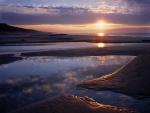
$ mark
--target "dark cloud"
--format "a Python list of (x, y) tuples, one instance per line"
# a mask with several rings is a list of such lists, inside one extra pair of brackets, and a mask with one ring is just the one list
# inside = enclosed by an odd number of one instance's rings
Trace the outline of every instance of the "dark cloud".
[(131, 8), (132, 7), (133, 7), (135, 4), (137, 8), (138, 7), (141, 11), (142, 12), (148, 12), (150, 15), (150, 9), (149, 11), (150, 4), (150, 0), (127, 0), (127, 1)]
[(134, 2), (139, 4), (150, 5), (150, 0), (128, 0), (128, 2), (132, 2), (133, 3)]

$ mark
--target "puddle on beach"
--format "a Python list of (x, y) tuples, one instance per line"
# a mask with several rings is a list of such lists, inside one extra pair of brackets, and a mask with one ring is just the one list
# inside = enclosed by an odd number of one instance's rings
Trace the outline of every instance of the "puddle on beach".
[(3, 80), (10, 78), (26, 78), (30, 76), (42, 77), (43, 78), (55, 76), (62, 76), (68, 73), (72, 75), (74, 73), (75, 73), (80, 77), (84, 77), (87, 76), (82, 73), (85, 72), (87, 73), (85, 74), (92, 73), (93, 76), (99, 75), (97, 76), (107, 73), (111, 72), (114, 69), (119, 67), (117, 66), (120, 66), (128, 62), (134, 58), (135, 57), (129, 56), (99, 56), (81, 57), (54, 57), (48, 56), (50, 57), (45, 56), (47, 57), (28, 57), (18, 61), (12, 63), (6, 64), (0, 66), (0, 71), (1, 77), (0, 81)]
[(123, 107), (139, 109), (143, 109), (146, 105), (143, 101), (137, 100), (123, 94), (115, 93), (108, 91), (94, 91), (85, 89), (77, 88), (76, 85), (80, 81), (102, 76), (102, 75), (110, 73), (122, 66), (126, 64), (134, 58), (134, 56), (98, 56), (76, 57), (52, 57), (27, 57), (22, 60), (6, 64), (0, 66), (0, 86), (1, 90), (0, 95), (0, 103), (2, 111), (11, 111), (17, 108), (36, 102), (59, 95), (68, 94), (83, 96), (88, 96), (95, 99), (97, 101), (106, 104), (115, 105)]

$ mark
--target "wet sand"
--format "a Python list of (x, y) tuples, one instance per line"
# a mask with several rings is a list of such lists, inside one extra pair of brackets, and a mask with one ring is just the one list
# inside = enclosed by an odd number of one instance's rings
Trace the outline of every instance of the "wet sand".
[(11, 32), (7, 31), (9, 32), (0, 32), (0, 38), (1, 36), (0, 45), (10, 45), (15, 44), (17, 43), (21, 45), (23, 43), (29, 43), (27, 44), (34, 43), (44, 43), (61, 42), (93, 42), (97, 43), (101, 42), (106, 43), (150, 43), (150, 36), (139, 36), (141, 35), (133, 36), (123, 36), (119, 35), (114, 36), (109, 35), (101, 37), (100, 36), (92, 35), (79, 35), (63, 34), (59, 34), (49, 33), (33, 31), (29, 32)]
[[(81, 56), (88, 56), (109, 55), (132, 55), (136, 56), (139, 55), (143, 55), (136, 58), (127, 65), (119, 69), (113, 73), (108, 75), (104, 75), (103, 77), (97, 78), (93, 80), (85, 81), (81, 82), (78, 86), (81, 87), (96, 90), (107, 90), (126, 94), (132, 96), (136, 98), (145, 98), (150, 96), (150, 81), (149, 83), (150, 78), (147, 73), (150, 73), (150, 67), (149, 69), (150, 61), (150, 56), (147, 54), (150, 54), (150, 48), (139, 48), (141, 47), (133, 48), (120, 48), (116, 47), (112, 48), (111, 47), (107, 47), (105, 48), (91, 48), (83, 49), (61, 50), (56, 50), (50, 51), (36, 52), (22, 53), (20, 58), (23, 56), (27, 57), (34, 56), (64, 56), (68, 57)], [(45, 101), (38, 103), (32, 105), (21, 109), (13, 113), (135, 113), (133, 112), (138, 113), (136, 111), (128, 110), (123, 108), (119, 108), (115, 106), (107, 105), (102, 104), (104, 103), (98, 103), (95, 101), (91, 99), (86, 97), (68, 96), (61, 96), (53, 99), (49, 99)], [(1, 58), (6, 60), (0, 62), (1, 64), (6, 63), (12, 62), (20, 59), (11, 55), (7, 55), (5, 56), (1, 55)]]
[(52, 56), (73, 57), (87, 56), (91, 56), (108, 55), (128, 55), (132, 56), (145, 55), (150, 54), (150, 46), (142, 47), (139, 46), (135, 47), (123, 47), (117, 46), (115, 47), (109, 47), (97, 48), (99, 47), (91, 48), (85, 48), (64, 50), (55, 50), (41, 51), (31, 52), (27, 52), (23, 53), (25, 52), (20, 53), (20, 55), (21, 56), (17, 57), (12, 54), (10, 54), (0, 55), (0, 64), (5, 64), (18, 60), (23, 59), (20, 57), (24, 57), (41, 56)]
[[(140, 96), (145, 97), (150, 95), (150, 85), (148, 73), (150, 72), (149, 66), (150, 62), (150, 56), (142, 56), (137, 58), (130, 63), (126, 66), (111, 74), (93, 80), (85, 81), (78, 85), (78, 86), (91, 89), (98, 90), (110, 90), (127, 94), (135, 97)], [(62, 96), (52, 99), (48, 99), (39, 103), (36, 103), (26, 107), (19, 109), (13, 113), (138, 113), (135, 111), (117, 107), (116, 106), (106, 105), (102, 103), (99, 103), (92, 99), (88, 97), (68, 96)], [(22, 31), (18, 33), (14, 32), (12, 35), (9, 31), (1, 35), (0, 45), (19, 43), (36, 43), (59, 42), (84, 42), (82, 41), (89, 42), (94, 42), (119, 43), (121, 42), (126, 43), (141, 42), (150, 43), (149, 38), (141, 38), (143, 37), (136, 38), (126, 37), (128, 36), (120, 37), (121, 36), (102, 37), (105, 39), (101, 39), (97, 36), (81, 36), (61, 34), (53, 34), (37, 33), (39, 32), (33, 33), (34, 32), (22, 33)], [(0, 55), (0, 64), (4, 64), (8, 63), (22, 59), (22, 56), (30, 57), (31, 56), (64, 56), (68, 57), (81, 56), (87, 56), (110, 55), (143, 55), (150, 54), (150, 48), (143, 48), (139, 47), (133, 48), (129, 47), (127, 48), (113, 47), (115, 48), (108, 47), (106, 48), (94, 48), (82, 49), (62, 50), (44, 51), (40, 52), (36, 52), (22, 53), (20, 57), (17, 57), (12, 54)], [(18, 85), (13, 87), (18, 88)], [(3, 98), (3, 94), (2, 96), (0, 98)]]
[(20, 60), (23, 58), (21, 57), (17, 57), (12, 54), (3, 54), (5, 55), (0, 55), (0, 65), (3, 64), (7, 64), (15, 61)]
[(32, 105), (19, 110), (12, 113), (139, 113), (137, 112), (132, 110), (128, 110), (124, 108), (120, 108), (115, 106), (101, 104), (92, 99), (88, 97), (70, 96), (61, 96), (57, 97), (53, 98), (55, 99), (50, 99), (43, 102)]
[[(80, 48), (69, 49), (53, 50), (48, 50), (34, 51), (34, 50), (31, 52), (18, 52), (22, 55), (20, 55), (21, 57), (18, 57), (17, 57), (12, 54), (17, 54), (15, 53), (7, 54), (3, 55), (3, 53), (1, 53), (0, 58), (0, 64), (5, 64), (18, 60), (20, 60), (22, 56), (28, 57), (37, 56), (55, 56), (70, 57), (74, 57), (87, 56), (91, 56), (108, 55), (127, 55), (134, 56), (150, 54), (150, 46), (147, 45), (145, 46), (140, 45), (140, 44), (136, 46), (120, 46), (116, 44), (116, 46), (110, 47), (112, 46), (100, 47), (96, 46), (98, 47)], [(23, 43), (25, 44), (18, 43), (21, 45), (30, 45), (31, 47), (31, 44)]]
[(102, 76), (102, 77), (91, 80), (81, 82), (78, 86), (81, 87), (96, 90), (111, 90), (111, 91), (123, 93), (134, 97), (137, 98), (149, 98), (150, 96), (150, 75), (149, 77), (150, 70), (150, 66), (149, 68), (150, 62), (150, 55), (146, 55), (144, 56), (139, 56), (137, 57), (132, 61), (128, 64), (124, 66), (112, 73), (107, 75)]
[(140, 46), (138, 47), (133, 48), (131, 47), (121, 47), (115, 46), (117, 47), (112, 47), (96, 48), (87, 48), (77, 49), (61, 50), (53, 50), (47, 51), (33, 52), (23, 53), (20, 55), (25, 56), (64, 56), (68, 57), (79, 56), (91, 56), (106, 55), (129, 55), (134, 56), (141, 55), (150, 54), (150, 45), (149, 47), (141, 48)]

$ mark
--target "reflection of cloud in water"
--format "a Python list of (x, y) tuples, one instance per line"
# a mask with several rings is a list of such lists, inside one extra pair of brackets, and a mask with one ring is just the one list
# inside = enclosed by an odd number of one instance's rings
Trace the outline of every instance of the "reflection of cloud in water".
[(132, 60), (134, 57), (124, 56), (117, 56), (117, 57), (113, 55), (112, 56), (108, 55), (110, 56), (104, 56), (94, 57), (95, 60), (100, 61), (102, 65), (118, 65), (126, 63)]
[[(115, 66), (109, 67), (109, 69), (103, 69), (103, 66), (93, 66), (95, 67), (82, 68), (78, 68), (65, 72), (54, 74), (54, 76), (50, 76), (46, 78), (42, 78), (41, 76), (34, 75), (36, 76), (28, 76), (20, 78), (21, 77), (9, 79), (4, 81), (3, 83), (6, 84), (8, 84), (14, 87), (19, 87), (20, 91), (22, 91), (22, 93), (32, 93), (36, 91), (37, 92), (45, 92), (49, 94), (58, 93), (60, 94), (66, 92), (73, 92), (71, 91), (75, 90), (75, 85), (82, 80), (89, 79), (96, 77), (96, 75), (98, 75), (102, 72), (103, 74), (103, 70), (106, 74), (107, 73), (112, 70), (113, 70)], [(16, 90), (12, 91), (15, 92), (15, 91)]]
[(0, 66), (1, 80), (4, 80), (13, 77), (17, 77), (15, 78), (22, 77), (20, 78), (25, 77), (29, 75), (43, 75), (40, 77), (45, 77), (52, 76), (59, 73), (59, 72), (64, 73), (71, 71), (69, 70), (74, 70), (78, 68), (85, 70), (87, 70), (90, 68), (92, 68), (100, 66), (104, 66), (121, 65), (126, 63), (135, 57), (123, 56), (90, 56), (88, 57), (73, 57), (69, 58), (61, 57), (34, 57), (26, 58), (22, 60), (8, 64), (7, 63), (7, 67)]
[(7, 64), (3, 64), (2, 66), (3, 68), (7, 68), (9, 66)]
[(40, 63), (49, 62), (56, 62), (58, 63), (64, 61), (64, 62), (68, 62), (70, 63), (75, 61), (77, 64), (77, 62), (81, 63), (85, 61), (91, 61), (94, 63), (91, 63), (91, 66), (95, 66), (97, 63), (97, 61), (101, 61), (98, 63), (101, 63), (105, 65), (114, 64), (120, 64), (124, 63), (129, 60), (131, 60), (135, 57), (126, 56), (122, 56), (118, 55), (119, 56), (111, 55), (113, 56), (107, 55), (109, 56), (94, 56), (82, 57), (76, 58), (78, 57), (73, 57), (69, 58), (68, 56), (67, 60), (65, 57), (52, 57), (48, 56), (50, 57), (45, 56), (41, 57), (28, 57), (24, 60), (37, 61)]
[(64, 94), (65, 92), (68, 93), (66, 92), (67, 86), (65, 83), (55, 83), (54, 85), (53, 83), (54, 91), (60, 94)]
[(28, 89), (23, 89), (22, 93), (23, 92), (24, 93), (31, 94), (33, 92), (32, 88), (26, 88)]
[[(18, 68), (16, 70), (22, 71), (21, 73), (23, 74), (27, 67), (28, 68), (30, 69), (27, 71), (31, 71), (35, 68), (37, 72), (39, 75), (38, 76), (35, 72), (33, 76), (29, 76), (33, 74), (27, 74), (24, 76), (18, 76), (16, 77), (14, 76), (0, 82), (0, 86), (6, 86), (0, 91), (4, 94), (7, 93), (12, 98), (13, 102), (16, 102), (13, 104), (17, 104), (20, 106), (33, 103), (33, 102), (50, 97), (66, 93), (81, 95), (85, 96), (87, 95), (92, 97), (93, 96), (98, 97), (106, 102), (108, 101), (109, 102), (112, 98), (111, 93), (106, 95), (106, 93), (102, 94), (90, 93), (89, 91), (85, 90), (77, 90), (75, 86), (78, 82), (83, 81), (81, 80), (89, 79), (106, 74), (111, 72), (115, 69), (119, 67), (123, 64), (132, 59), (132, 58), (117, 56), (118, 57), (110, 56), (99, 56), (95, 57), (89, 57), (71, 58), (49, 57), (35, 57), (27, 58), (21, 61), (15, 63), (16, 68)], [(19, 66), (23, 66), (25, 64), (26, 67), (22, 67), (23, 71), (19, 70)], [(11, 66), (13, 67), (14, 65), (9, 65), (8, 63), (8, 70)], [(50, 72), (48, 73), (43, 72), (43, 70), (47, 72)], [(39, 70), (41, 72), (39, 73), (38, 72)], [(38, 66), (38, 68), (34, 67)], [(11, 104), (8, 105), (11, 106)], [(33, 66), (34, 68), (31, 67)], [(107, 99), (109, 98), (110, 100)]]
[(77, 83), (79, 81), (77, 77), (77, 73), (73, 72), (69, 72), (65, 74), (64, 77), (64, 82), (70, 83), (68, 82), (73, 83)]
[[(36, 76), (27, 76), (20, 78), (21, 77), (16, 78), (12, 78), (12, 79), (5, 80), (4, 84), (8, 84), (14, 87), (19, 87), (19, 90), (23, 92), (21, 93), (31, 93), (29, 94), (36, 92), (43, 92), (43, 94), (44, 95), (45, 95), (44, 93), (49, 94), (58, 94), (72, 92), (76, 91), (75, 89), (75, 85), (80, 81), (82, 80), (89, 79), (96, 77), (96, 75), (98, 75), (102, 72), (103, 74), (103, 70), (106, 74), (107, 73), (113, 70), (116, 66), (109, 67), (109, 69), (107, 68), (104, 69), (104, 66), (93, 66), (95, 67), (90, 67), (76, 68), (72, 70), (65, 72), (59, 72), (55, 74), (53, 75), (55, 76), (49, 76), (45, 78), (43, 78), (40, 76), (34, 75)], [(15, 90), (12, 91), (15, 92)]]
[(51, 84), (43, 84), (41, 87), (41, 89), (47, 93), (52, 93), (53, 91), (50, 85)]

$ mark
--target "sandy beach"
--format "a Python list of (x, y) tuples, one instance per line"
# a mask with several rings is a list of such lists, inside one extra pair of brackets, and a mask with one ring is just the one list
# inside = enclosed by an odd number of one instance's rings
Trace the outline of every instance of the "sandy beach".
[(6, 64), (14, 61), (21, 60), (23, 56), (24, 57), (28, 57), (41, 56), (51, 56), (68, 57), (76, 57), (87, 56), (91, 56), (108, 55), (127, 55), (132, 56), (145, 55), (149, 55), (150, 53), (150, 46), (143, 47), (139, 46), (133, 47), (135, 48), (129, 47), (123, 47), (117, 46), (115, 47), (107, 47), (97, 48), (99, 47), (87, 48), (72, 49), (66, 50), (68, 49), (60, 50), (48, 50), (46, 51), (42, 50), (44, 51), (27, 52), (23, 52), (19, 53), (19, 57), (18, 54), (16, 57), (15, 53), (7, 54), (3, 54), (5, 55), (1, 54), (0, 57), (2, 59), (4, 60), (0, 60), (0, 64)]
[[(134, 36), (109, 36), (79, 35), (58, 34), (32, 31), (9, 26), (4, 23), (4, 30), (8, 27), (10, 31), (6, 31), (1, 34), (0, 47), (1, 47), (0, 62), (2, 76), (1, 77), (0, 86), (0, 112), (7, 113), (145, 113), (145, 111), (150, 111), (149, 103), (145, 103), (145, 100), (150, 99), (150, 79), (149, 75), (150, 71), (149, 64), (150, 66), (150, 50), (149, 41), (150, 37)], [(111, 73), (102, 75), (104, 73), (111, 71), (119, 66), (119, 68)], [(117, 97), (117, 105), (111, 101), (115, 101), (114, 96)], [(129, 63), (121, 62), (122, 59), (126, 60)], [(58, 42), (65, 43), (61, 47)], [(73, 42), (66, 48), (65, 48), (70, 42)], [(53, 71), (49, 74), (47, 70)], [(137, 57), (131, 61), (132, 57)], [(98, 72), (102, 72), (99, 77)], [(76, 42), (82, 42), (78, 45)], [(43, 74), (47, 73), (49, 75), (47, 76)], [(15, 32), (10, 33), (13, 29)], [(84, 57), (83, 59), (78, 59), (77, 57), (81, 58)], [(105, 57), (109, 55), (109, 59)], [(67, 59), (75, 57), (75, 59)], [(75, 89), (77, 88), (82, 88), (79, 90)], [(89, 93), (92, 89), (93, 93)], [(74, 48), (72, 44), (76, 45)], [(56, 71), (60, 73), (53, 73)], [(129, 104), (126, 102), (130, 100)], [(91, 60), (88, 62), (85, 60)], [(87, 77), (86, 74), (90, 74)], [(107, 92), (101, 92), (103, 91), (109, 91)], [(37, 71), (41, 71), (41, 73)], [(49, 46), (54, 45), (56, 46)]]
[[(84, 81), (80, 81), (80, 84), (77, 85), (77, 87), (80, 87), (98, 91), (112, 91), (122, 93), (133, 97), (134, 98), (140, 99), (149, 98), (150, 94), (150, 89), (148, 86), (150, 85), (148, 73), (149, 73), (150, 56), (149, 55), (150, 52), (149, 49), (141, 48), (134, 49), (126, 48), (91, 48), (87, 49), (74, 49), (69, 51), (65, 50), (48, 51), (23, 53), (18, 57), (17, 57), (10, 55), (5, 55), (0, 57), (5, 57), (5, 61), (1, 62), (1, 64), (12, 62), (18, 60), (20, 60), (21, 56), (26, 56), (26, 57), (37, 56), (53, 56), (72, 57), (76, 56), (78, 57), (82, 56), (101, 55), (139, 55), (134, 60), (130, 62), (126, 65), (120, 68), (114, 72), (107, 75), (103, 75), (102, 77), (93, 79), (91, 80)], [(104, 105), (106, 104), (95, 102), (97, 101), (89, 98), (89, 97), (67, 96), (62, 96), (52, 99), (46, 99), (45, 101), (39, 102), (34, 104), (18, 110), (12, 113), (36, 113), (49, 113), (71, 113), (69, 112), (76, 113), (128, 113), (138, 113), (139, 111), (134, 110), (130, 109), (122, 108), (116, 106), (108, 105)], [(12, 57), (13, 59), (10, 58)]]
[(80, 84), (78, 86), (91, 89), (98, 90), (110, 90), (118, 92), (127, 94), (128, 95), (132, 96), (136, 98), (148, 98), (150, 95), (150, 89), (148, 86), (150, 85), (149, 78), (149, 74), (147, 73), (150, 73), (149, 67), (150, 63), (150, 56), (148, 55), (144, 55), (146, 56), (139, 56), (137, 57), (132, 61), (126, 65), (122, 67), (114, 72), (110, 74), (102, 76), (102, 77), (94, 79), (95, 80), (84, 81)]
[(101, 104), (92, 99), (88, 97), (70, 96), (61, 96), (59, 97), (55, 97), (55, 98), (51, 100), (47, 100), (43, 102), (32, 105), (16, 111), (12, 113), (15, 113), (47, 113), (139, 113), (133, 110), (129, 110), (122, 108), (121, 108), (114, 106)]
[(25, 56), (69, 56), (67, 57), (73, 56), (71, 57), (76, 56), (91, 56), (106, 55), (132, 55), (130, 56), (134, 55), (133, 56), (141, 55), (145, 55), (150, 53), (150, 45), (148, 49), (147, 47), (145, 48), (137, 47), (133, 48), (129, 47), (112, 47), (96, 48), (92, 48), (78, 49), (62, 50), (47, 51), (37, 52), (33, 52), (23, 53), (20, 55)]

